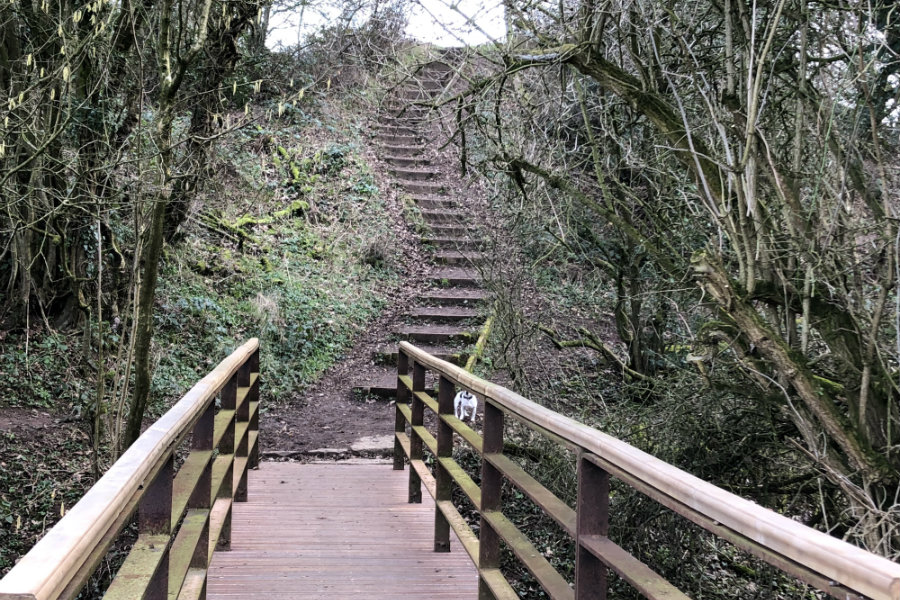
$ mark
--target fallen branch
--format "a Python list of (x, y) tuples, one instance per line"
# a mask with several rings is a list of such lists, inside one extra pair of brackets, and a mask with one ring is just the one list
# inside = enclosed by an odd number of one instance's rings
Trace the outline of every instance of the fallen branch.
[(493, 313), (486, 321), (481, 331), (474, 349), (466, 363), (464, 370), (471, 373), (480, 357), (482, 356), (492, 328), (492, 323), (494, 318)]
[(547, 335), (558, 349), (577, 347), (582, 347), (592, 349), (598, 352), (608, 360), (618, 365), (624, 376), (632, 377), (640, 381), (652, 381), (652, 378), (637, 371), (629, 367), (623, 360), (618, 357), (614, 351), (595, 335), (583, 327), (578, 329), (578, 333), (584, 337), (581, 338), (563, 341), (557, 332), (544, 325), (538, 324), (539, 329)]

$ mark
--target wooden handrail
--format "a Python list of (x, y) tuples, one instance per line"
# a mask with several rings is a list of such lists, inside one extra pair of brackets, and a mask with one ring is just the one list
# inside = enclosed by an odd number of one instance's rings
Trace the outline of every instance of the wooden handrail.
[[(436, 501), (435, 549), (444, 549), (447, 525), (453, 528), (478, 567), (484, 597), (516, 597), (497, 569), (496, 552), (502, 538), (553, 598), (605, 598), (606, 568), (612, 568), (648, 598), (683, 598), (687, 597), (606, 538), (609, 478), (610, 474), (706, 529), (788, 573), (836, 597), (900, 600), (900, 565), (773, 512), (704, 481), (604, 433), (538, 405), (505, 388), (479, 378), (404, 341), (398, 353), (398, 390), (394, 468), (403, 468), (404, 455), (410, 459), (410, 501), (417, 501), (413, 489), (423, 482)], [(579, 490), (577, 507), (571, 509), (502, 454), (503, 417), (509, 417), (575, 451), (578, 457)], [(502, 477), (518, 487), (575, 538), (577, 550), (575, 590), (571, 588), (530, 543), (504, 516), (497, 501)], [(480, 395), (485, 403), (484, 440), (452, 414), (452, 396), (456, 385)], [(480, 490), (449, 456), (454, 432), (482, 454), (482, 484)], [(482, 514), (479, 540), (449, 501), (449, 479), (461, 487)], [(437, 439), (424, 429), (421, 411), (427, 407), (439, 416)], [(437, 402), (425, 392), (425, 370), (433, 371), (439, 379)], [(422, 458), (423, 443), (436, 456), (434, 477)]]
[[(206, 568), (213, 548), (221, 540), (230, 541), (231, 502), (246, 496), (246, 469), (255, 465), (258, 457), (259, 340), (251, 339), (231, 354), (181, 398), (167, 413), (149, 427), (63, 518), (0, 580), (0, 600), (39, 600), (75, 597), (134, 513), (139, 512), (138, 539), (106, 594), (108, 598), (136, 598), (199, 597), (205, 587)], [(174, 468), (174, 453), (191, 433), (190, 452), (176, 475)], [(221, 394), (222, 405), (217, 414), (214, 399)]]

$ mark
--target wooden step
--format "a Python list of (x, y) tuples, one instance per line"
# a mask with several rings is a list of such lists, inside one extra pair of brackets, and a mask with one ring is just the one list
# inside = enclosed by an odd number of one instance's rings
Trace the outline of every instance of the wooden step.
[(388, 144), (382, 145), (382, 149), (386, 155), (401, 157), (424, 158), (427, 154), (427, 147), (422, 144), (393, 145)]
[(482, 302), (487, 299), (488, 295), (484, 290), (478, 289), (456, 288), (446, 288), (426, 291), (419, 294), (418, 299), (424, 305), (446, 307), (452, 306), (465, 307), (471, 307)]
[(454, 342), (472, 342), (477, 335), (477, 330), (474, 330), (470, 327), (462, 327), (455, 325), (419, 325), (417, 326), (405, 326), (400, 328), (397, 333), (400, 338), (415, 343), (419, 342), (424, 343), (440, 344)]
[(405, 124), (417, 126), (424, 122), (427, 116), (426, 112), (419, 107), (404, 104), (396, 107), (383, 107), (382, 112), (384, 119), (382, 122), (395, 123), (405, 122)]
[(415, 194), (439, 194), (445, 191), (447, 186), (443, 183), (416, 181), (398, 181), (402, 188), (408, 192)]
[(436, 223), (446, 223), (461, 224), (465, 222), (470, 215), (469, 211), (457, 210), (426, 209), (422, 208), (420, 212), (424, 220), (429, 224)]
[(399, 180), (406, 181), (431, 181), (440, 177), (440, 172), (436, 169), (430, 168), (393, 167), (389, 169), (392, 175)]
[(468, 237), (472, 232), (471, 228), (464, 225), (457, 224), (437, 223), (432, 223), (428, 225), (430, 235), (428, 236), (433, 238), (456, 237)]
[(417, 79), (423, 80), (424, 79), (443, 80), (451, 74), (453, 70), (448, 64), (441, 62), (431, 62), (421, 67), (416, 75), (417, 75)]
[(412, 198), (420, 208), (424, 209), (441, 210), (450, 210), (459, 208), (460, 204), (459, 201), (454, 198), (448, 197), (434, 197), (426, 195), (416, 195)]
[(391, 165), (402, 167), (418, 167), (427, 166), (431, 163), (430, 159), (419, 156), (404, 156), (382, 155), (381, 160)]
[(482, 240), (467, 236), (462, 236), (458, 237), (426, 237), (422, 238), (422, 242), (441, 250), (474, 251), (478, 251), (484, 244)]
[(437, 90), (414, 88), (406, 88), (398, 91), (394, 97), (402, 101), (412, 102), (421, 101), (426, 101), (432, 98)]
[(389, 96), (384, 99), (381, 104), (381, 108), (390, 111), (400, 110), (407, 111), (412, 111), (418, 114), (427, 112), (430, 108), (414, 103), (416, 102), (401, 99), (395, 96)]
[(404, 102), (386, 102), (382, 109), (389, 115), (397, 118), (414, 119), (421, 123), (428, 117), (428, 109), (421, 106)]
[[(389, 367), (381, 367), (370, 374), (364, 379), (358, 380), (351, 385), (351, 390), (353, 394), (360, 395), (371, 395), (381, 397), (387, 399), (396, 398), (397, 382), (397, 370)], [(426, 374), (426, 392), (430, 394), (434, 394), (434, 378), (429, 370)]]
[(478, 287), (481, 283), (481, 277), (478, 271), (470, 268), (454, 267), (439, 267), (434, 269), (429, 277), (433, 284), (442, 287)]
[(434, 259), (437, 264), (466, 266), (464, 265), (479, 265), (487, 262), (487, 255), (482, 252), (462, 252), (454, 250), (443, 250), (434, 253)]
[(407, 314), (418, 321), (425, 321), (437, 323), (458, 323), (464, 321), (473, 320), (479, 317), (479, 312), (475, 308), (464, 306), (439, 306), (435, 307), (426, 306), (412, 308)]
[(393, 135), (376, 133), (376, 139), (382, 144), (386, 146), (388, 145), (393, 146), (410, 146), (419, 145), (423, 138), (418, 135)]
[(392, 112), (381, 112), (377, 117), (377, 124), (401, 126), (416, 127), (423, 122), (420, 115), (400, 115), (396, 114), (397, 110)]
[(390, 135), (413, 136), (418, 136), (419, 132), (417, 127), (407, 125), (387, 124), (380, 124), (377, 128), (376, 133), (380, 135)]
[(445, 86), (443, 78), (437, 79), (429, 79), (419, 78), (416, 82), (421, 88), (432, 91), (437, 90), (442, 90)]
[[(465, 364), (470, 355), (470, 350), (464, 347), (460, 348), (449, 346), (416, 344), (417, 347), (442, 360), (461, 366)], [(377, 364), (389, 366), (396, 366), (398, 355), (398, 347), (396, 343), (377, 348), (374, 358)]]

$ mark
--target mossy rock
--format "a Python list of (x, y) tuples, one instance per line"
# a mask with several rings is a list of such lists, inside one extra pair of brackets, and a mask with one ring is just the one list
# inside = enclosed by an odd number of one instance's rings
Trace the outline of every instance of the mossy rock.
[(276, 218), (283, 218), (291, 216), (301, 216), (309, 211), (310, 206), (308, 202), (301, 200), (296, 200), (291, 203), (289, 207), (280, 211), (276, 212), (272, 215)]

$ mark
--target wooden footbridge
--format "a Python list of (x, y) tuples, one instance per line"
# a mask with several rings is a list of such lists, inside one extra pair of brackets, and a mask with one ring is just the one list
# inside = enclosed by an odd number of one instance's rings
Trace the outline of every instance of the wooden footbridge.
[[(683, 599), (688, 597), (607, 537), (610, 514), (609, 482), (614, 477), (725, 540), (837, 598), (900, 599), (900, 566), (721, 490), (620, 441), (535, 404), (509, 390), (480, 379), (405, 342), (399, 345), (394, 464), (336, 464), (260, 463), (258, 459), (258, 420), (260, 400), (259, 345), (251, 339), (206, 376), (146, 432), (0, 582), (0, 600), (75, 598), (111, 548), (131, 547), (103, 598), (131, 600), (226, 598), (253, 599), (388, 598), (517, 598), (499, 563), (503, 545), (531, 572), (551, 599), (606, 599), (608, 573), (614, 572), (649, 599)], [(577, 458), (577, 503), (569, 507), (503, 453), (505, 424), (513, 421), (572, 450)], [(577, 551), (574, 579), (568, 581), (504, 514), (503, 486), (516, 486), (573, 538)], [(468, 388), (483, 400), (483, 436), (452, 415), (455, 390)], [(481, 456), (479, 483), (452, 458), (455, 445), (466, 444)], [(477, 516), (463, 517), (452, 499), (454, 486), (476, 506)], [(424, 390), (437, 384), (437, 397)]]
[[(255, 339), (244, 344), (201, 381), (144, 434), (0, 582), (0, 599), (76, 599), (101, 563), (121, 563), (102, 595), (110, 600), (281, 599), (517, 599), (500, 559), (503, 547), (531, 573), (551, 599), (607, 599), (607, 579), (612, 572), (649, 599), (683, 600), (688, 597), (608, 537), (608, 522), (617, 517), (609, 494), (613, 477), (723, 539), (838, 599), (900, 600), (900, 566), (721, 490), (618, 440), (537, 405), (508, 390), (475, 377), (454, 365), (462, 354), (451, 342), (468, 334), (458, 324), (478, 314), (470, 305), (484, 297), (472, 266), (482, 260), (482, 242), (464, 222), (468, 208), (439, 195), (446, 184), (433, 181), (440, 174), (422, 144), (418, 101), (444, 86), (447, 68), (424, 69), (420, 89), (396, 100), (377, 133), (384, 159), (428, 223), (437, 265), (430, 277), (440, 286), (422, 296), (410, 315), (415, 325), (397, 335), (431, 345), (426, 350), (404, 342), (381, 352), (396, 361), (397, 370), (354, 385), (359, 389), (396, 398), (394, 464), (340, 464), (260, 463), (258, 448), (260, 397), (259, 345)], [(576, 501), (572, 507), (544, 487), (503, 450), (508, 424), (531, 430), (570, 450), (577, 461)], [(568, 534), (576, 546), (575, 576), (567, 579), (504, 512), (504, 489), (517, 488)], [(459, 388), (476, 393), (483, 408), (483, 436), (453, 415), (453, 396)], [(454, 460), (454, 448), (463, 444), (480, 456), (480, 465), (473, 473)], [(419, 322), (445, 324), (430, 329)]]

